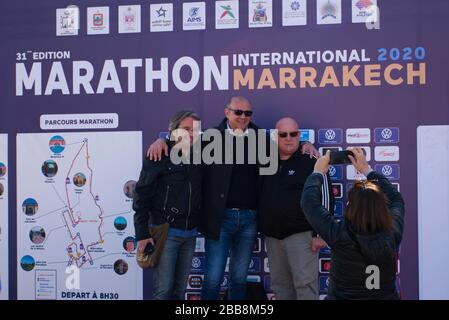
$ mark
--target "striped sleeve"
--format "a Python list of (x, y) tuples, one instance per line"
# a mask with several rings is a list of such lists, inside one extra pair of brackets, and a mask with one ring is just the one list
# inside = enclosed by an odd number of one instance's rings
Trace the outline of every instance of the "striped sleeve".
[(323, 177), (323, 183), (321, 187), (322, 195), (322, 205), (326, 210), (331, 211), (330, 208), (330, 196), (329, 191), (330, 189), (329, 182), (326, 175), (321, 173)]

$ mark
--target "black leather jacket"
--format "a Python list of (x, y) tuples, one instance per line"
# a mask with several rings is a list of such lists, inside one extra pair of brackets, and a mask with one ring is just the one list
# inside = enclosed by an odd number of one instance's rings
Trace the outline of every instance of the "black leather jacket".
[(145, 157), (143, 161), (143, 167), (141, 171), (140, 176), (135, 188), (133, 203), (134, 215), (134, 223), (137, 241), (150, 238), (149, 229), (149, 221), (153, 224), (157, 225), (169, 222), (171, 227), (186, 230), (190, 230), (198, 226), (198, 222), (201, 203), (201, 191), (202, 169), (201, 165), (189, 164), (180, 164), (176, 165), (171, 162), (169, 157), (163, 156), (162, 161), (152, 161)]
[[(323, 176), (318, 173), (311, 174), (305, 184), (301, 202), (304, 213), (309, 222), (331, 248), (332, 263), (328, 291), (328, 299), (398, 299), (395, 286), (396, 274), (396, 256), (402, 238), (404, 221), (404, 202), (401, 195), (382, 174), (373, 171), (366, 177), (370, 180), (375, 180), (387, 197), (389, 201), (388, 207), (392, 215), (393, 225), (391, 232), (371, 234), (358, 234), (353, 231), (348, 222), (344, 218), (340, 221), (335, 220), (321, 204), (321, 186), (323, 182)], [(368, 272), (367, 266), (378, 266), (379, 284), (379, 289), (368, 289), (366, 282), (372, 271)]]

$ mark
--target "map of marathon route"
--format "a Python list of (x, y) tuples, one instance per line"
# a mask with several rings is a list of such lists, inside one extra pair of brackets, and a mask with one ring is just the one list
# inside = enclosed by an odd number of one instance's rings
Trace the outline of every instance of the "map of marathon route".
[[(63, 217), (70, 234), (72, 241), (67, 248), (67, 251), (70, 257), (70, 261), (69, 264), (76, 263), (77, 267), (80, 268), (87, 262), (93, 265), (93, 260), (90, 254), (89, 249), (104, 242), (101, 229), (103, 224), (103, 210), (98, 203), (98, 196), (95, 196), (92, 192), (93, 171), (89, 164), (89, 158), (90, 158), (88, 145), (89, 145), (88, 139), (85, 139), (82, 143), (81, 147), (73, 160), (66, 177), (66, 185), (65, 190), (68, 207), (64, 212)], [(78, 202), (74, 207), (71, 202), (69, 193), (70, 179), (76, 161), (85, 161), (85, 163), (89, 173), (89, 193), (87, 201), (88, 207), (96, 206), (88, 209), (94, 215), (98, 215), (98, 220), (95, 216), (82, 218), (81, 212), (75, 212), (74, 209), (79, 203), (79, 197)], [(98, 229), (98, 240), (86, 246), (83, 242), (80, 234), (77, 230), (77, 227), (85, 224)], [(74, 182), (76, 186), (83, 186), (86, 182), (86, 177), (81, 173), (77, 173), (74, 177)], [(94, 231), (91, 235), (95, 235)]]
[[(134, 235), (132, 201), (132, 193), (141, 168), (142, 154), (142, 141), (141, 132), (116, 132), (86, 133), (66, 133), (18, 134), (17, 139), (17, 211), (18, 245), (18, 299), (142, 299), (142, 272), (135, 262), (136, 242)], [(68, 286), (66, 281), (69, 276), (66, 271), (75, 268), (79, 273), (79, 287)]]

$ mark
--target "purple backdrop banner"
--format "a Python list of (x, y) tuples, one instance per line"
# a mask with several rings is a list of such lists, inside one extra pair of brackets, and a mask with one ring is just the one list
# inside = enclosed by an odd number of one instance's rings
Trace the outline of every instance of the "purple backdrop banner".
[[(245, 96), (252, 102), (254, 111), (253, 122), (264, 128), (272, 128), (277, 119), (286, 116), (294, 117), (304, 129), (302, 137), (315, 143), (316, 148), (364, 146), (369, 153), (371, 166), (385, 173), (400, 189), (406, 203), (405, 231), (400, 253), (399, 285), (404, 299), (418, 299), (417, 180), (417, 127), (421, 125), (449, 125), (449, 43), (447, 35), (449, 28), (449, 2), (445, 0), (377, 0), (379, 23), (355, 23), (373, 1), (301, 1), (259, 0), (230, 2), (231, 9), (223, 9), (213, 1), (192, 4), (181, 1), (88, 1), (68, 2), (52, 0), (34, 2), (17, 0), (1, 2), (0, 101), (1, 108), (0, 133), (8, 133), (9, 159), (9, 273), (10, 300), (17, 298), (18, 253), (16, 241), (18, 208), (16, 195), (17, 155), (16, 133), (143, 131), (142, 152), (162, 132), (166, 131), (169, 117), (178, 109), (192, 108), (201, 115), (203, 129), (217, 124), (224, 117), (223, 108), (233, 94)], [(351, 168), (336, 166), (332, 172), (337, 200), (336, 215), (342, 215), (349, 183), (358, 176)], [(263, 238), (255, 246), (250, 272), (252, 280), (262, 282), (269, 291), (269, 275)], [(186, 298), (198, 299), (204, 254), (200, 243), (193, 264)], [(322, 250), (320, 260), (320, 294), (325, 294), (329, 252)], [(144, 298), (151, 298), (150, 272), (144, 272)], [(77, 114), (94, 114), (91, 121), (80, 119)], [(128, 228), (132, 226), (132, 218), (128, 218)], [(95, 7), (110, 7), (107, 11)], [(69, 4), (78, 6), (66, 9)]]

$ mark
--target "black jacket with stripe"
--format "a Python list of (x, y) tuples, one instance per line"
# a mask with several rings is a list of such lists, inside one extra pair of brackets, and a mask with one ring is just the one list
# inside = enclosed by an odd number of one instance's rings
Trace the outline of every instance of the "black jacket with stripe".
[[(259, 230), (266, 236), (273, 237), (280, 240), (297, 233), (309, 231), (314, 231), (304, 215), (300, 202), (305, 182), (308, 176), (313, 172), (316, 159), (312, 158), (307, 154), (302, 154), (299, 150), (287, 160), (283, 161), (280, 160), (277, 173), (273, 175), (260, 176), (258, 209), (259, 219)], [(332, 189), (329, 177), (327, 178), (323, 200), (323, 203), (332, 213), (334, 208), (334, 198), (332, 193)]]
[[(359, 234), (354, 231), (346, 219), (336, 220), (321, 203), (321, 192), (323, 181), (323, 175), (314, 173), (310, 176), (305, 185), (301, 202), (306, 216), (310, 223), (331, 248), (332, 262), (327, 299), (399, 299), (395, 288), (397, 252), (402, 238), (404, 222), (404, 202), (401, 195), (393, 186), (386, 177), (379, 173), (373, 171), (368, 174), (367, 178), (376, 182), (388, 198), (388, 207), (392, 215), (393, 225), (391, 231), (387, 232), (368, 234)], [(370, 274), (375, 275), (374, 270), (378, 270), (378, 286), (374, 288), (367, 285)]]

